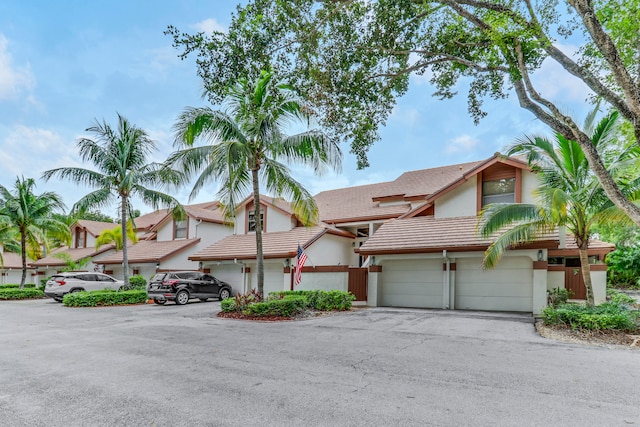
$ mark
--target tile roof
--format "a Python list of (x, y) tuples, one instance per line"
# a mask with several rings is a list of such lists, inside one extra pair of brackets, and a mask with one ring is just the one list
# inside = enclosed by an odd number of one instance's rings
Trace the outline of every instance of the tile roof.
[(225, 219), (222, 210), (217, 202), (210, 202), (208, 203), (203, 203), (196, 205), (185, 205), (184, 207), (187, 214), (197, 220), (201, 220), (205, 222), (224, 223)]
[(63, 247), (55, 249), (47, 256), (31, 263), (34, 266), (62, 266), (66, 265), (65, 260), (53, 256), (60, 253), (67, 253), (71, 258), (75, 262), (88, 257), (92, 257), (110, 250), (115, 247), (112, 245), (106, 245), (97, 250), (93, 247), (83, 248), (73, 248)]
[(315, 196), (316, 203), (319, 209), (320, 215), (320, 220), (327, 223), (339, 223), (369, 219), (382, 218), (382, 219), (396, 217), (409, 211), (411, 207), (410, 203), (403, 203), (381, 206), (379, 202), (374, 202), (372, 198), (382, 194), (394, 194), (389, 188), (394, 183), (386, 182), (381, 183), (324, 191)]
[[(3, 263), (4, 269), (22, 269), (22, 261), (21, 254), (10, 252), (2, 252)], [(33, 261), (27, 257), (27, 269), (29, 266)]]
[(94, 236), (98, 236), (101, 232), (105, 230), (112, 229), (118, 225), (117, 223), (112, 223), (99, 221), (85, 220), (81, 219), (76, 221), (75, 225), (86, 229), (90, 234)]
[(374, 197), (383, 197), (388, 195), (403, 194), (407, 197), (428, 196), (462, 178), (465, 174), (486, 161), (486, 160), (461, 164), (411, 171), (404, 173), (385, 188), (383, 193), (375, 195)]
[(162, 209), (134, 218), (134, 222), (137, 230), (143, 231), (148, 230), (159, 222), (168, 214), (169, 210), (165, 209)]
[[(382, 225), (376, 232), (359, 250), (360, 254), (367, 255), (398, 253), (416, 253), (437, 252), (445, 249), (451, 251), (474, 250), (485, 250), (494, 239), (481, 237), (476, 233), (477, 223), (477, 217), (434, 218), (433, 216), (424, 216), (405, 219), (391, 220)], [(543, 236), (537, 240), (546, 241), (552, 240), (556, 243), (550, 244), (553, 248), (557, 247), (558, 233)]]
[[(263, 253), (265, 259), (294, 257), (297, 253), (298, 243), (306, 248), (319, 238), (326, 233), (352, 238), (355, 236), (341, 230), (320, 225), (312, 227), (297, 227), (288, 231), (263, 233)], [(189, 257), (192, 260), (217, 260), (256, 259), (256, 241), (255, 234), (241, 234), (228, 236), (221, 240)]]
[[(129, 263), (153, 263), (160, 262), (200, 242), (200, 238), (194, 239), (185, 239), (166, 241), (141, 241), (128, 247), (128, 259)], [(96, 264), (118, 264), (123, 262), (122, 252), (120, 251), (109, 255), (99, 260), (95, 261)]]

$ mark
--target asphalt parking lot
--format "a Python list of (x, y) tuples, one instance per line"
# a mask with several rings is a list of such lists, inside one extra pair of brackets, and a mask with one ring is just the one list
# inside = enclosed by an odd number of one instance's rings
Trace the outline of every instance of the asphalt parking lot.
[(67, 308), (50, 300), (12, 302), (0, 302), (0, 426), (417, 426), (432, 425), (543, 426), (552, 425), (601, 426), (640, 425), (640, 352), (553, 342), (536, 335), (531, 319), (525, 316), (502, 316), (479, 313), (389, 309), (357, 309), (351, 312), (300, 321), (271, 323), (218, 319), (219, 302), (99, 308)]

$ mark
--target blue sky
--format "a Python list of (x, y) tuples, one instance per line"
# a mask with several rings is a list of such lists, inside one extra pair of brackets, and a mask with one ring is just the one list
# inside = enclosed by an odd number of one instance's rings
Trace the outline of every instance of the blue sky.
[[(57, 191), (69, 208), (88, 190), (67, 182), (39, 180), (43, 171), (57, 167), (81, 165), (75, 143), (96, 118), (115, 124), (118, 112), (149, 133), (160, 148), (152, 160), (163, 161), (172, 150), (171, 126), (185, 106), (205, 106), (194, 59), (180, 60), (168, 37), (162, 33), (170, 24), (188, 32), (227, 28), (237, 1), (217, 0), (113, 0), (107, 3), (33, 0), (3, 0), (0, 4), (0, 148), (2, 155), (0, 184), (11, 187), (17, 175), (38, 179), (38, 192)], [(359, 172), (347, 145), (342, 147), (345, 154), (342, 173), (317, 178), (309, 171), (296, 169), (293, 174), (313, 193), (328, 189), (392, 180), (405, 171), (484, 159), (526, 134), (549, 132), (531, 114), (519, 108), (515, 98), (485, 104), (489, 115), (476, 127), (467, 113), (464, 84), (460, 88), (460, 96), (453, 100), (441, 101), (431, 96), (433, 91), (425, 77), (414, 77), (408, 94), (400, 100), (381, 135), (382, 139), (370, 151), (370, 167)], [(542, 93), (557, 101), (562, 110), (582, 119), (590, 107), (585, 102), (587, 90), (550, 63), (537, 73)], [(211, 187), (202, 191), (194, 202), (212, 200), (217, 188)], [(185, 204), (191, 188), (185, 188), (176, 195)], [(566, 43), (561, 47), (567, 52), (574, 52), (576, 47)], [(135, 208), (147, 213), (152, 208), (137, 204)], [(115, 206), (104, 213), (115, 216)]]

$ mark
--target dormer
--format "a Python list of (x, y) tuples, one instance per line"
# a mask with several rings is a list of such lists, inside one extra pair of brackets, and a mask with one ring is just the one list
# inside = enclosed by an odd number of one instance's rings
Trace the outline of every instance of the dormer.
[(86, 228), (79, 227), (75, 227), (75, 231), (73, 235), (73, 248), (84, 248), (86, 247), (87, 237), (87, 232)]
[(522, 169), (511, 165), (499, 162), (487, 167), (487, 168), (478, 172), (477, 177), (477, 209), (478, 213), (484, 206), (494, 203), (522, 203)]

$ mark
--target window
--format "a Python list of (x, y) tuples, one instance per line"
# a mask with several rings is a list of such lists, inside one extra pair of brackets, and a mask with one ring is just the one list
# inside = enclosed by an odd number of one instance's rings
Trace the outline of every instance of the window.
[(84, 248), (85, 246), (85, 232), (84, 230), (76, 229), (76, 248)]
[(188, 237), (187, 236), (187, 220), (174, 220), (174, 239), (179, 239)]
[(515, 194), (516, 178), (505, 178), (497, 180), (485, 181), (482, 184), (482, 206), (494, 203), (515, 203)]
[[(248, 231), (255, 231), (256, 227), (255, 212), (255, 210), (249, 210), (248, 213)], [(265, 231), (264, 216), (264, 210), (261, 210), (260, 213), (261, 223), (263, 231)]]

